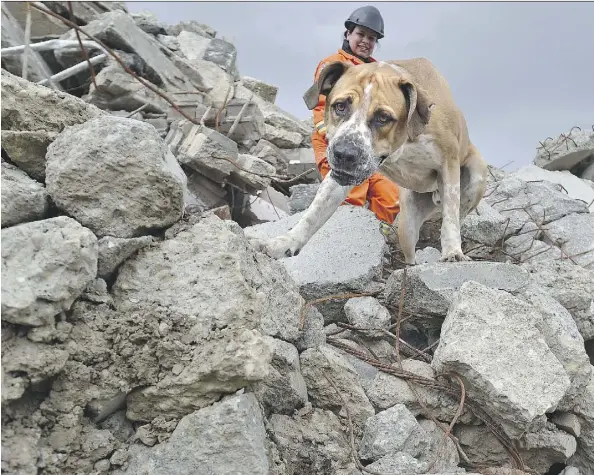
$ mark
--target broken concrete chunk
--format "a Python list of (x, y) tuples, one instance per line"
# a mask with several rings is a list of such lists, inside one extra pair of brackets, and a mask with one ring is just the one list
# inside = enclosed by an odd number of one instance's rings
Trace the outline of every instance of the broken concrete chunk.
[(254, 384), (254, 392), (268, 413), (291, 415), (296, 410), (304, 406), (308, 402), (307, 388), (300, 370), (299, 355), (296, 347), (286, 342), (274, 339), (274, 351), (271, 364), (272, 368), (267, 380)]
[(286, 173), (288, 161), (283, 151), (275, 145), (261, 138), (256, 145), (251, 149), (250, 153), (260, 158), (274, 166), (279, 174), (283, 174)]
[(414, 457), (419, 456), (428, 446), (425, 431), (421, 428), (413, 415), (402, 404), (398, 404), (369, 418), (366, 423), (359, 451), (359, 456), (362, 460), (371, 461), (376, 461), (387, 455), (402, 452)]
[(510, 175), (526, 181), (547, 181), (562, 186), (561, 190), (573, 199), (580, 200), (589, 205), (590, 212), (594, 212), (594, 190), (584, 181), (567, 170), (557, 171), (546, 170), (533, 165), (520, 168)]
[[(365, 208), (346, 205), (340, 207), (313, 237), (297, 256), (278, 260), (288, 269), (290, 275), (300, 288), (300, 293), (308, 300), (345, 292), (363, 292), (373, 290), (378, 287), (374, 280), (380, 276), (386, 243), (378, 228), (378, 222), (374, 214)], [(281, 235), (297, 223), (303, 213), (297, 213), (287, 218), (246, 228), (246, 236), (263, 239)], [(336, 321), (344, 321), (344, 301), (320, 304), (318, 308), (324, 316), (326, 324)], [(348, 223), (348, 236), (343, 232)]]
[(182, 31), (186, 31), (198, 34), (207, 38), (212, 38), (216, 37), (217, 32), (211, 27), (193, 20), (189, 20), (191, 21), (181, 22), (173, 26), (168, 27), (167, 32), (169, 35), (178, 36)]
[(507, 225), (507, 233), (514, 234), (518, 232), (529, 222), (545, 225), (573, 213), (589, 213), (588, 205), (581, 201), (575, 200), (567, 195), (558, 185), (548, 182), (527, 182), (513, 176), (509, 176), (491, 185), (492, 192), (490, 191), (484, 200), (503, 216), (510, 219)]
[(48, 149), (46, 176), (47, 189), (55, 204), (95, 232), (99, 237), (110, 236), (125, 238), (137, 237), (153, 229), (161, 229), (170, 226), (181, 218), (187, 193), (187, 177), (152, 125), (141, 122), (109, 115), (69, 128), (54, 141)]
[(47, 148), (52, 141), (56, 138), (58, 132), (32, 131), (20, 131), (2, 130), (2, 147), (8, 155), (11, 162), (27, 173), (30, 177), (44, 184), (45, 180), (45, 167)]
[(97, 89), (91, 84), (89, 94), (83, 98), (91, 104), (95, 105), (101, 109), (112, 109), (125, 110), (131, 112), (146, 104), (145, 111), (155, 113), (164, 113), (168, 108), (167, 102), (157, 94), (144, 86), (130, 75), (119, 65), (113, 65), (102, 69), (96, 76)]
[(44, 219), (48, 215), (49, 206), (48, 195), (44, 186), (38, 182), (30, 178), (25, 172), (6, 162), (2, 162), (1, 187), (1, 224), (2, 228), (11, 226), (22, 223)]
[[(157, 41), (138, 27), (132, 17), (122, 11), (115, 11), (105, 13), (81, 28), (86, 32), (94, 36), (110, 47), (137, 54), (147, 65), (150, 70), (149, 74), (154, 75), (160, 82), (157, 86), (163, 85), (165, 89), (189, 89), (190, 81), (183, 74), (161, 50)], [(76, 40), (76, 34), (73, 30), (62, 36), (62, 39)]]
[(257, 94), (262, 98), (268, 102), (274, 104), (278, 91), (278, 87), (264, 82), (260, 80), (247, 76), (241, 77), (241, 82), (244, 87)]
[(179, 163), (203, 174), (215, 181), (220, 181), (229, 176), (231, 172), (238, 170), (233, 164), (237, 162), (238, 156), (237, 144), (230, 139), (212, 129), (198, 125), (194, 125), (190, 130), (178, 149), (177, 156)]
[(69, 217), (62, 216), (45, 220), (22, 224), (2, 230), (2, 320), (17, 324), (31, 326), (40, 326), (53, 323), (55, 315), (68, 309), (85, 288), (96, 276), (98, 248), (97, 239), (91, 231)]
[(319, 184), (298, 184), (290, 187), (289, 190), (291, 194), (289, 200), (290, 213), (293, 214), (306, 210), (310, 206), (314, 199), (319, 188)]
[[(15, 377), (24, 379), (24, 390), (31, 384), (36, 384), (54, 376), (60, 372), (64, 366), (68, 358), (69, 354), (66, 350), (54, 346), (41, 343), (34, 343), (25, 338), (16, 338), (16, 339), (3, 342), (2, 355), (2, 364), (4, 376), (10, 379)], [(10, 384), (9, 380), (4, 384)], [(5, 399), (4, 393), (2, 398)]]
[(349, 299), (344, 306), (344, 310), (349, 323), (357, 327), (368, 329), (375, 329), (380, 331), (370, 331), (363, 334), (369, 337), (381, 337), (383, 334), (381, 330), (387, 330), (390, 324), (392, 318), (387, 308), (381, 305), (379, 301), (372, 297), (359, 297)]
[(191, 62), (195, 60), (203, 60), (207, 48), (211, 41), (211, 38), (207, 38), (199, 34), (183, 30), (177, 36), (177, 43), (178, 43), (180, 52)]
[(281, 148), (289, 149), (294, 148), (298, 148), (303, 140), (302, 135), (297, 132), (285, 130), (278, 127), (275, 127), (269, 124), (265, 124), (265, 133), (263, 138), (268, 141)]
[(468, 240), (474, 243), (482, 244), (492, 247), (501, 242), (504, 237), (506, 218), (490, 206), (482, 199), (477, 208), (464, 219), (461, 224), (461, 235), (463, 240)]
[(581, 433), (581, 426), (580, 421), (578, 416), (574, 414), (566, 412), (561, 412), (556, 414), (555, 414), (551, 420), (558, 428), (567, 432), (577, 438), (579, 438)]
[(594, 272), (576, 265), (566, 260), (551, 260), (542, 262), (527, 262), (521, 266), (530, 273), (532, 281), (538, 285), (568, 310), (574, 319), (585, 342), (594, 338)]
[[(462, 262), (460, 263), (439, 263), (418, 265), (407, 270), (407, 277), (404, 309), (413, 313), (426, 315), (445, 316), (456, 293), (465, 282), (472, 281), (477, 282), (489, 288), (514, 292), (528, 285), (527, 279), (529, 274), (514, 264), (490, 262)], [(399, 270), (392, 273), (387, 282), (384, 293), (387, 303), (398, 305), (401, 293), (401, 287), (404, 274), (404, 270)]]
[(543, 241), (560, 246), (563, 251), (563, 257), (578, 265), (585, 267), (591, 265), (594, 261), (594, 213), (582, 214), (581, 213), (568, 215), (545, 226), (546, 234)]
[(520, 453), (527, 466), (540, 473), (546, 473), (555, 463), (564, 463), (575, 453), (577, 445), (574, 437), (566, 432), (554, 429), (547, 428), (535, 433), (526, 433), (519, 442)]
[(570, 133), (563, 134), (551, 141), (550, 140), (543, 142), (544, 147), (540, 147), (536, 156), (533, 161), (534, 164), (547, 170), (568, 170), (587, 159), (594, 154), (594, 131), (590, 130), (581, 131), (574, 128)]
[(202, 59), (212, 62), (216, 64), (228, 73), (232, 73), (236, 63), (237, 53), (236, 47), (231, 43), (221, 38), (213, 38), (206, 47)]
[[(301, 370), (307, 386), (309, 398), (314, 407), (336, 411), (346, 420), (347, 414), (345, 404), (348, 405), (348, 409), (357, 433), (361, 433), (368, 418), (374, 415), (374, 410), (358, 380), (355, 370), (345, 357), (330, 346), (323, 345), (319, 347), (306, 350), (300, 356)], [(340, 393), (339, 395), (334, 388), (333, 383)]]
[(131, 13), (131, 16), (137, 26), (146, 33), (156, 36), (159, 35), (164, 35), (166, 32), (166, 25), (158, 20), (158, 17), (154, 13), (147, 11), (143, 11), (139, 12)]
[(271, 179), (276, 173), (273, 166), (258, 158), (251, 155), (243, 154), (238, 154), (237, 163), (243, 170), (237, 170), (231, 172), (231, 178), (239, 184), (246, 186), (253, 191), (265, 189), (270, 185)]
[(191, 475), (199, 473), (206, 473), (214, 475), (227, 475), (231, 473), (247, 473), (255, 475), (269, 475), (270, 464), (268, 458), (266, 433), (263, 416), (257, 401), (253, 394), (243, 394), (230, 397), (209, 407), (204, 408), (182, 418), (167, 442), (139, 453), (129, 461), (126, 475), (159, 475), (167, 473), (183, 475)]
[(25, 131), (34, 132), (43, 130), (49, 133), (54, 132), (61, 132), (65, 127), (82, 123), (88, 120), (106, 113), (76, 97), (64, 92), (56, 91), (44, 86), (37, 85), (12, 74), (2, 69), (1, 74), (1, 86), (2, 90), (1, 113), (3, 136), (4, 130)]
[(333, 412), (316, 408), (312, 410), (311, 409), (303, 414), (296, 413), (292, 418), (286, 415), (273, 414), (270, 418), (270, 424), (274, 437), (275, 444), (278, 448), (282, 460), (290, 473), (317, 474), (328, 473), (328, 466), (336, 469), (336, 473), (358, 473), (356, 472), (341, 472), (353, 466), (348, 434), (340, 420)]
[(97, 275), (104, 279), (109, 280), (120, 265), (127, 259), (137, 251), (147, 246), (155, 240), (152, 236), (145, 236), (137, 238), (119, 238), (111, 236), (106, 236), (98, 240), (98, 250), (99, 254), (98, 261), (98, 270)]
[(575, 405), (572, 411), (578, 416), (580, 422), (581, 430), (580, 436), (577, 440), (577, 449), (574, 455), (568, 460), (568, 464), (579, 468), (582, 473), (594, 473), (594, 372), (590, 381), (584, 392), (574, 401)]
[(563, 367), (547, 345), (543, 337), (534, 325), (541, 317), (530, 305), (504, 291), (491, 289), (471, 280), (463, 284), (453, 302), (442, 327), (440, 343), (435, 353), (432, 365), (437, 372), (455, 371), (468, 382), (467, 393), (498, 421), (508, 436), (518, 438), (528, 430), (538, 430), (542, 425), (546, 413), (555, 410), (570, 386), (570, 381)]

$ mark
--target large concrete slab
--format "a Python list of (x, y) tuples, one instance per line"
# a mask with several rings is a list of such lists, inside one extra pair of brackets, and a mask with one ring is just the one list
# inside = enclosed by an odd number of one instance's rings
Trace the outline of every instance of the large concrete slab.
[[(374, 287), (374, 280), (381, 275), (382, 262), (386, 244), (379, 230), (378, 222), (374, 214), (365, 208), (345, 205), (340, 207), (318, 232), (312, 238), (297, 256), (281, 259), (288, 272), (299, 286), (301, 294), (308, 300), (332, 294), (353, 291), (364, 291)], [(250, 237), (267, 238), (279, 236), (296, 225), (303, 213), (301, 212), (279, 221), (267, 223), (245, 228), (246, 235)], [(344, 300), (337, 304), (318, 307), (327, 322), (344, 319)]]

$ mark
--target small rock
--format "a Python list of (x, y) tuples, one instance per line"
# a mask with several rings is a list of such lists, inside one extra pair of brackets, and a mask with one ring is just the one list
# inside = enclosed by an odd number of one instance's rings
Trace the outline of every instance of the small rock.
[(94, 469), (99, 472), (108, 472), (111, 466), (110, 460), (106, 459), (101, 459), (94, 464)]
[(467, 215), (461, 224), (461, 233), (462, 239), (492, 247), (501, 242), (504, 236), (505, 228), (506, 218), (494, 209), (483, 200), (481, 200), (477, 208)]
[[(366, 292), (379, 288), (374, 280), (380, 277), (386, 244), (377, 226), (377, 220), (374, 214), (365, 208), (347, 205), (340, 207), (303, 248), (301, 252), (296, 256), (279, 260), (287, 269), (292, 279), (297, 283), (304, 298), (311, 300), (329, 295), (347, 292)], [(302, 212), (281, 220), (245, 228), (245, 236), (263, 239), (278, 236), (292, 228), (301, 217)], [(326, 324), (336, 321), (344, 321), (344, 301), (323, 303), (317, 306), (324, 317)], [(347, 237), (344, 232), (345, 227), (344, 223), (348, 223), (349, 232)]]
[(366, 423), (359, 451), (359, 457), (363, 460), (376, 461), (387, 455), (403, 452), (413, 457), (417, 457), (427, 448), (426, 435), (424, 431), (418, 424), (415, 418), (402, 404), (398, 404), (369, 418)]
[[(423, 264), (407, 269), (407, 277), (404, 310), (412, 313), (428, 315), (445, 316), (452, 300), (463, 284), (468, 281), (473, 281), (490, 288), (514, 292), (528, 285), (528, 274), (521, 268), (512, 264), (492, 262), (473, 262)], [(398, 306), (401, 293), (401, 288), (404, 271), (399, 270), (392, 273), (387, 282), (384, 294), (387, 302)]]
[(471, 281), (463, 284), (449, 311), (443, 324), (440, 342), (431, 365), (438, 372), (454, 371), (467, 381), (467, 394), (483, 407), (488, 413), (498, 421), (508, 436), (518, 438), (527, 430), (538, 430), (542, 425), (546, 413), (555, 409), (569, 388), (570, 381), (563, 367), (549, 348), (534, 324), (541, 318), (531, 306), (503, 291), (488, 288), (478, 283)]
[(422, 249), (417, 250), (415, 254), (416, 264), (433, 264), (438, 263), (441, 257), (441, 253), (439, 250), (429, 246)]
[(574, 414), (569, 413), (565, 412), (561, 412), (554, 415), (552, 422), (559, 428), (569, 433), (578, 439), (580, 437), (581, 429), (579, 418)]
[(48, 191), (56, 205), (91, 229), (100, 237), (109, 236), (129, 238), (144, 234), (150, 230), (169, 227), (181, 217), (187, 192), (187, 180), (185, 174), (153, 127), (142, 122), (116, 117), (111, 115), (91, 120), (84, 124), (67, 129), (48, 148), (46, 181)]
[(85, 288), (96, 276), (98, 250), (97, 239), (91, 231), (69, 217), (63, 216), (34, 222), (21, 224), (2, 230), (2, 320), (22, 325), (33, 326), (41, 326), (53, 323), (55, 315), (68, 309)]
[(27, 173), (30, 177), (44, 184), (45, 180), (45, 168), (47, 148), (57, 136), (58, 132), (47, 132), (43, 130), (35, 131), (24, 131), (2, 130), (1, 134), (2, 138), (2, 147), (7, 153), (11, 162)]
[(561, 135), (552, 141), (544, 141), (544, 147), (540, 148), (536, 156), (533, 161), (535, 165), (548, 170), (568, 170), (594, 154), (594, 131), (573, 130), (568, 133)]
[(267, 456), (267, 441), (263, 417), (254, 394), (243, 394), (228, 398), (183, 417), (166, 443), (160, 444), (151, 450), (142, 452), (129, 461), (126, 475), (159, 475), (168, 473), (182, 475), (191, 475), (199, 473), (206, 473), (214, 475), (226, 475), (232, 473), (244, 473), (252, 475), (269, 475), (270, 463)]
[(278, 87), (272, 85), (251, 77), (245, 76), (240, 79), (244, 87), (257, 94), (265, 100), (271, 103), (274, 103), (278, 92)]
[[(366, 421), (375, 412), (358, 380), (358, 376), (353, 367), (344, 356), (332, 348), (324, 345), (317, 348), (309, 349), (300, 354), (301, 371), (307, 386), (308, 396), (314, 407), (336, 411), (346, 420), (347, 414), (346, 403), (356, 431), (362, 431)], [(326, 377), (336, 385), (337, 391)]]
[(298, 148), (303, 140), (302, 134), (275, 127), (269, 124), (265, 124), (266, 133), (263, 138), (282, 149), (283, 148), (289, 149), (294, 148)]
[[(390, 312), (376, 299), (372, 297), (360, 297), (349, 299), (345, 305), (344, 310), (349, 323), (360, 328), (364, 328), (382, 330), (387, 330), (390, 324), (392, 318)], [(373, 331), (363, 333), (369, 337), (382, 337), (383, 333), (379, 331), (374, 332)]]
[(371, 464), (367, 465), (366, 469), (381, 473), (389, 473), (392, 475), (403, 475), (422, 474), (427, 472), (427, 464), (420, 462), (409, 454), (402, 452), (396, 452), (384, 456)]
[(523, 436), (519, 443), (520, 453), (526, 464), (531, 468), (541, 473), (546, 473), (553, 464), (558, 463), (564, 463), (575, 453), (577, 446), (575, 438), (566, 432), (554, 429), (545, 429), (535, 433), (528, 433)]
[(98, 276), (104, 279), (109, 280), (120, 265), (137, 251), (147, 246), (155, 240), (152, 236), (144, 236), (136, 238), (118, 238), (111, 236), (106, 236), (98, 240)]
[(12, 165), (6, 162), (2, 162), (1, 167), (2, 171), (1, 178), (1, 227), (3, 228), (26, 222), (41, 220), (47, 216), (49, 208), (48, 194), (43, 185), (32, 179), (23, 171)]

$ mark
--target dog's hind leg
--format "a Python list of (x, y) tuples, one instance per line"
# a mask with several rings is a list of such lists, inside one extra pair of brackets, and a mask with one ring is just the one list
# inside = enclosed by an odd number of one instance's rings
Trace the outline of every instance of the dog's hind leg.
[(471, 144), (469, 148), (467, 156), (461, 169), (460, 186), (460, 222), (462, 222), (469, 212), (475, 209), (483, 197), (486, 189), (488, 168), (479, 151)]
[(249, 239), (255, 249), (263, 252), (273, 258), (280, 258), (296, 256), (312, 237), (327, 221), (345, 199), (353, 186), (340, 186), (332, 177), (332, 171), (330, 171), (320, 185), (312, 203), (304, 213), (296, 225), (289, 231), (283, 235), (264, 241), (257, 239)]
[(439, 208), (434, 201), (432, 192), (424, 193), (418, 193), (404, 188), (400, 188), (400, 203), (401, 209), (398, 219), (398, 235), (400, 247), (404, 255), (406, 264), (415, 265), (415, 250), (419, 237), (419, 231), (424, 222), (425, 222), (439, 212)]

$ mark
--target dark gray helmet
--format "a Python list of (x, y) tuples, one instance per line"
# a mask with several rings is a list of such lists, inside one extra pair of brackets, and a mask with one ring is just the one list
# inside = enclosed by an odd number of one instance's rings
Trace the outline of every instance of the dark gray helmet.
[(345, 27), (349, 30), (356, 25), (366, 27), (377, 33), (378, 39), (384, 38), (384, 21), (378, 9), (373, 6), (364, 6), (354, 10), (345, 22)]

